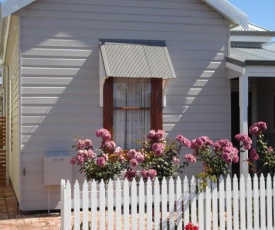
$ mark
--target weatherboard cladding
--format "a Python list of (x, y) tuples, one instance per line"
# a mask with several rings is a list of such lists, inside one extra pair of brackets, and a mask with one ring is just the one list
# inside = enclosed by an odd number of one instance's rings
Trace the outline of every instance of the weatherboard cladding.
[(154, 78), (175, 78), (175, 73), (173, 68), (171, 62), (165, 42), (159, 41), (137, 41), (107, 42), (101, 41), (101, 45), (100, 45), (105, 71), (107, 77), (127, 77)]

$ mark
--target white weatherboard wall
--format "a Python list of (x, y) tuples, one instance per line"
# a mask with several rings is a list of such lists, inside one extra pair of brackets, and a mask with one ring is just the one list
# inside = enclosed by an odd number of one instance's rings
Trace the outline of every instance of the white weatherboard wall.
[[(156, 1), (128, 0), (40, 0), (28, 5), (21, 13), (22, 39), (22, 167), (26, 168), (26, 175), (22, 181), (22, 185), (25, 202), (24, 210), (47, 209), (47, 201), (48, 193), (47, 188), (43, 183), (43, 158), (45, 154), (64, 153), (76, 154), (71, 147), (76, 133), (92, 139), (97, 149), (100, 141), (95, 136), (95, 131), (102, 127), (102, 109), (99, 105), (99, 51), (99, 38), (127, 39), (165, 40), (178, 78), (170, 81), (167, 91), (167, 105), (164, 109), (163, 118), (164, 122), (163, 126), (169, 137), (173, 138), (178, 134), (182, 134), (189, 138), (193, 138), (203, 135), (209, 135), (210, 139), (228, 138), (228, 85), (225, 68), (224, 57), (227, 53), (228, 29), (228, 21), (198, 0), (171, 1), (163, 0)], [(58, 185), (51, 188), (51, 208), (56, 208), (60, 197)], [(78, 172), (78, 167), (73, 167), (73, 180), (81, 178)]]
[(20, 199), (20, 174), (21, 176), (20, 167), (20, 145), (19, 147), (20, 139), (20, 125), (19, 102), (20, 98), (19, 77), (18, 75), (19, 71), (19, 42), (18, 21), (18, 17), (12, 17), (11, 20), (9, 35), (10, 39), (7, 45), (7, 52), (5, 61), (4, 65), (8, 67), (8, 79), (4, 79), (9, 86), (8, 91), (7, 101), (8, 99), (7, 108), (7, 120), (8, 134), (7, 143), (10, 147), (8, 152), (9, 156), (9, 175), (15, 192), (18, 199)]

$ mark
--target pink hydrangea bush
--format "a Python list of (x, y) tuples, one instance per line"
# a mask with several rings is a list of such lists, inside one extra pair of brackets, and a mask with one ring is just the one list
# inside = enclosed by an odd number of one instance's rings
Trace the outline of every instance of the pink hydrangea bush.
[[(249, 129), (249, 133), (256, 138), (256, 144), (255, 148), (252, 149), (249, 154), (249, 159), (248, 157), (247, 162), (250, 166), (250, 169), (252, 173), (263, 173), (266, 175), (267, 173), (271, 173), (273, 175), (275, 171), (275, 152), (272, 146), (269, 146), (267, 141), (264, 136), (264, 131), (267, 130), (267, 125), (265, 122), (261, 121), (253, 124)], [(240, 138), (236, 135), (235, 138), (240, 141), (244, 149), (248, 149), (244, 147), (246, 146), (246, 141)]]
[[(187, 166), (190, 162), (184, 161), (182, 164), (180, 158), (180, 153), (182, 148), (184, 144), (182, 142), (178, 142), (169, 140), (164, 140), (165, 131), (161, 130), (151, 130), (148, 134), (146, 138), (137, 141), (141, 146), (139, 150), (130, 150), (127, 154), (130, 166), (125, 175), (125, 178), (131, 180), (135, 177), (138, 181), (142, 177), (145, 181), (148, 179), (155, 180), (157, 177), (160, 181), (165, 177), (175, 176), (182, 172), (183, 168)], [(138, 167), (142, 171), (138, 174), (134, 169)]]
[(89, 180), (93, 179), (99, 182), (102, 180), (106, 182), (111, 179), (114, 179), (115, 176), (119, 176), (123, 170), (127, 169), (127, 163), (124, 151), (120, 147), (116, 147), (115, 142), (111, 140), (111, 135), (108, 130), (104, 129), (100, 129), (96, 131), (96, 136), (102, 138), (102, 141), (99, 150), (100, 151), (97, 155), (93, 150), (92, 141), (88, 139), (80, 139), (79, 135), (75, 140), (75, 145), (72, 146), (74, 147), (78, 154), (71, 159), (71, 164), (75, 164), (79, 166), (79, 171), (84, 174), (86, 179)]
[(208, 136), (202, 136), (192, 140), (190, 140), (185, 137), (179, 134), (176, 139), (186, 147), (191, 149), (193, 153), (189, 153), (184, 156), (184, 160), (189, 163), (195, 163), (199, 161), (203, 163), (203, 168), (202, 172), (196, 175), (198, 179), (199, 178), (203, 180), (200, 185), (202, 188), (206, 186), (207, 179), (217, 180), (221, 175), (227, 175), (229, 171), (229, 167), (228, 166), (239, 161), (238, 151), (229, 140), (225, 139), (218, 140), (214, 143)]

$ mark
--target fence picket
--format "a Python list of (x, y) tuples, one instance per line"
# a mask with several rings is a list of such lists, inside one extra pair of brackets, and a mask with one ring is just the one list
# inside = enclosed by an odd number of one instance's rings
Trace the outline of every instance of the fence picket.
[[(202, 228), (205, 226), (204, 217), (205, 212), (204, 211), (205, 208), (204, 203), (204, 197), (205, 193), (203, 192), (199, 192), (198, 195), (198, 218), (199, 226), (202, 226)], [(197, 183), (197, 185), (201, 183), (200, 179)]]
[(225, 195), (224, 178), (222, 175), (219, 179), (218, 184), (219, 182), (219, 187), (218, 191), (219, 197), (219, 209), (218, 214), (220, 222), (220, 230), (225, 230), (225, 201), (224, 203), (225, 199)]
[(174, 216), (175, 214), (174, 210), (175, 206), (175, 202), (174, 193), (175, 195), (174, 188), (175, 184), (174, 183), (174, 179), (171, 177), (170, 176), (169, 183), (169, 229), (174, 229), (175, 227), (175, 223)]
[(266, 209), (267, 219), (267, 229), (270, 230), (272, 229), (272, 210), (273, 212), (272, 207), (272, 192), (271, 181), (271, 177), (269, 173), (266, 179), (266, 198), (267, 196), (266, 202), (267, 202), (266, 206), (267, 210)]
[(275, 178), (273, 175), (272, 182), (272, 187), (273, 193), (272, 191), (273, 197), (273, 227), (275, 224)]
[(251, 178), (249, 174), (246, 180), (246, 198), (247, 196), (246, 201), (247, 199), (246, 208), (246, 212), (247, 216), (246, 214), (247, 222), (247, 229), (252, 229), (253, 212), (253, 208), (252, 195)]
[(232, 230), (232, 187), (231, 189), (232, 182), (230, 176), (228, 175), (226, 179), (226, 222), (227, 230)]
[(246, 197), (245, 180), (244, 176), (242, 175), (241, 174), (240, 181), (240, 187), (239, 191), (240, 197), (239, 201), (240, 209), (239, 207), (240, 213), (240, 227), (241, 229), (245, 229), (246, 223), (246, 212), (245, 208), (246, 204), (245, 205), (246, 200), (245, 197)]
[(64, 220), (65, 221), (64, 228), (65, 230), (70, 229), (71, 229), (71, 186), (70, 181), (67, 181), (65, 190), (64, 191), (64, 197), (65, 207), (64, 211), (65, 209)]
[(78, 181), (76, 181), (74, 185), (74, 228), (75, 230), (79, 230), (80, 228), (80, 224), (79, 226), (80, 220), (80, 190)]
[(137, 213), (137, 184), (135, 179), (133, 179), (131, 186), (131, 213), (132, 219), (131, 217), (132, 225), (132, 230), (137, 230), (137, 217), (136, 219)]
[(140, 219), (139, 228), (140, 230), (144, 230), (145, 228), (145, 223), (144, 218), (145, 220), (145, 213), (144, 215), (145, 211), (144, 209), (145, 203), (145, 190), (144, 181), (142, 180), (140, 180), (139, 185), (139, 221)]
[(160, 229), (160, 183), (158, 179), (156, 179), (154, 183), (154, 215), (153, 213), (154, 217), (154, 229)]
[(210, 190), (211, 186), (210, 185), (210, 181), (208, 180), (207, 184), (208, 184), (206, 188), (205, 189), (205, 212), (206, 216), (205, 217), (205, 229), (212, 229), (211, 224), (212, 217), (211, 214), (212, 214), (211, 207), (211, 194)]
[(183, 199), (184, 215), (184, 227), (189, 221), (189, 187), (188, 178), (185, 176), (183, 183)]
[(266, 228), (266, 212), (265, 207), (266, 209), (266, 205), (265, 198), (266, 200), (265, 193), (265, 179), (263, 175), (263, 173), (260, 178), (260, 224), (261, 230), (267, 229)]
[(86, 180), (85, 180), (83, 184), (83, 192), (82, 197), (83, 195), (82, 199), (83, 201), (82, 205), (83, 221), (82, 219), (83, 225), (83, 230), (88, 230), (88, 184)]
[(121, 194), (122, 196), (121, 187), (121, 183), (119, 179), (116, 182), (116, 198), (115, 196), (116, 204), (116, 230), (120, 230), (121, 228)]
[(100, 221), (99, 222), (100, 230), (105, 230), (105, 224), (106, 220), (105, 215), (105, 206), (106, 208), (105, 199), (105, 184), (103, 180), (101, 180), (101, 182), (99, 184), (99, 198), (100, 202), (99, 209), (99, 217)]
[(238, 230), (239, 228), (239, 195), (238, 182), (237, 177), (238, 176), (234, 175), (233, 180), (233, 218), (234, 216), (233, 222), (234, 230)]
[(260, 216), (259, 207), (259, 179), (257, 175), (255, 173), (253, 180), (253, 202), (254, 206), (253, 204), (254, 212), (254, 229), (259, 229), (259, 214)]
[(181, 177), (177, 177), (176, 184), (176, 211), (177, 215), (176, 218), (177, 224), (177, 228), (178, 230), (182, 230), (182, 184), (180, 178)]
[[(190, 221), (194, 223), (198, 223), (200, 229), (223, 230), (230, 230), (234, 229), (247, 230), (255, 230), (274, 229), (275, 191), (274, 187), (275, 179), (268, 174), (267, 177), (254, 175), (253, 178), (248, 175), (245, 179), (242, 174), (239, 181), (235, 175), (232, 181), (229, 175), (225, 178), (222, 177), (215, 183), (208, 181), (208, 185), (203, 192), (197, 193), (197, 186), (200, 182), (193, 177), (189, 181), (186, 176), (183, 181), (179, 177), (175, 179), (171, 178), (167, 181), (165, 177), (161, 182), (156, 179), (153, 183), (149, 178), (145, 185), (143, 180), (139, 180), (139, 186), (135, 179), (130, 183), (126, 179), (122, 184), (119, 179), (115, 181), (109, 181), (108, 185), (102, 181), (98, 184), (93, 180), (89, 185), (85, 179), (80, 192), (80, 186), (77, 180), (72, 187), (69, 181), (61, 180), (61, 230), (71, 230), (71, 210), (74, 209), (74, 216), (73, 229), (109, 229), (126, 230), (176, 229), (183, 230), (185, 225)], [(82, 209), (82, 219), (81, 216), (81, 207)]]
[(129, 184), (128, 180), (126, 180), (124, 181), (123, 194), (123, 203), (124, 201), (123, 208), (123, 215), (124, 223), (123, 221), (124, 226), (124, 230), (127, 230), (129, 226)]
[(153, 214), (152, 209), (152, 182), (149, 178), (146, 184), (147, 196), (146, 204), (147, 210), (146, 209), (147, 213), (147, 229), (153, 229), (152, 226), (152, 212)]
[(113, 181), (109, 181), (108, 184), (108, 224), (107, 222), (108, 226), (108, 230), (113, 230), (113, 206), (114, 208), (113, 201)]
[(167, 199), (167, 183), (165, 178), (163, 178), (163, 180), (161, 182), (161, 191), (162, 195), (161, 198), (162, 196), (161, 202), (162, 200), (161, 205), (161, 221), (162, 229), (167, 229)]
[(92, 230), (96, 230), (97, 228), (97, 185), (94, 179), (91, 184), (91, 228)]
[(61, 228), (62, 230), (65, 229), (65, 222), (64, 213), (65, 211), (68, 212), (68, 210), (66, 210), (66, 201), (68, 200), (65, 200), (65, 195), (64, 195), (66, 188), (66, 183), (64, 179), (62, 179), (61, 182), (61, 189), (60, 187), (61, 191), (61, 211), (60, 209), (61, 213)]
[(191, 222), (196, 223), (197, 223), (197, 217), (196, 212), (197, 214), (196, 201), (196, 181), (194, 176), (192, 176), (190, 183), (190, 202), (191, 206), (190, 204), (191, 210)]
[(217, 209), (218, 204), (217, 189), (217, 184), (216, 182), (212, 182), (212, 223), (213, 221), (212, 226), (213, 229), (217, 229), (218, 227), (218, 207)]

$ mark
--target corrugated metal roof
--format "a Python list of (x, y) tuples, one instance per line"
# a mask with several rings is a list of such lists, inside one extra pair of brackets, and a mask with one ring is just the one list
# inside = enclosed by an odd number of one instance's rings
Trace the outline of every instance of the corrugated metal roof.
[(254, 25), (255, 24), (248, 23), (248, 28), (244, 28), (240, 25), (238, 26), (234, 26), (232, 29), (231, 27), (231, 31), (270, 31), (262, 27)]
[(253, 48), (231, 48), (230, 56), (228, 57), (242, 62), (249, 61), (275, 61), (275, 52), (269, 51), (269, 50)]
[(101, 52), (106, 75), (108, 77), (129, 77), (152, 78), (174, 78), (176, 77), (171, 61), (167, 48), (164, 41), (140, 41), (126, 40), (122, 41), (106, 40), (101, 40), (100, 44), (100, 48)]

